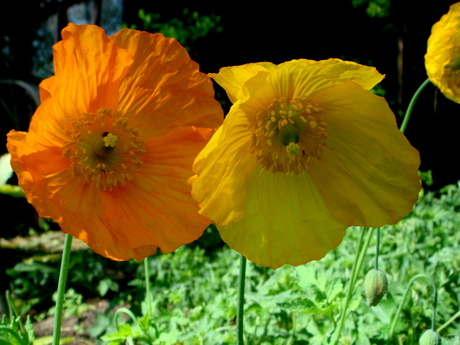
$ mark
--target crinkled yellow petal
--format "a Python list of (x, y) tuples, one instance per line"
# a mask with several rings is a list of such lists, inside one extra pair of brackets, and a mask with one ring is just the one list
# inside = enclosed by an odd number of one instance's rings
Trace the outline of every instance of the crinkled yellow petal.
[(365, 66), (350, 62), (343, 61), (338, 59), (331, 59), (321, 61), (301, 60), (293, 60), (279, 65), (273, 70), (267, 78), (272, 85), (278, 97), (284, 97), (289, 100), (304, 97), (312, 97), (319, 92), (332, 86), (341, 84), (352, 81), (360, 85), (366, 89), (370, 89), (384, 78), (374, 67)]
[(442, 17), (438, 22), (433, 25), (431, 34), (428, 40), (427, 52), (425, 56), (425, 64), (428, 76), (431, 82), (437, 86), (446, 97), (460, 104), (460, 79), (458, 70), (460, 69), (460, 2), (450, 6), (449, 12)]
[(263, 62), (259, 63), (252, 63), (239, 66), (225, 67), (220, 69), (218, 73), (209, 73), (208, 75), (216, 81), (221, 86), (225, 89), (229, 98), (232, 103), (236, 103), (237, 99), (244, 99), (243, 86), (247, 81), (255, 76), (260, 72), (267, 72), (277, 67), (273, 64), (268, 62)]
[[(332, 59), (322, 60), (317, 62), (316, 67), (322, 70), (326, 79), (333, 79), (335, 84), (339, 84), (352, 81), (367, 90), (371, 89), (383, 79), (384, 75), (380, 74), (375, 67), (362, 65), (351, 61), (345, 61), (340, 59), (330, 58)], [(311, 63), (311, 60), (307, 60), (308, 63)], [(302, 59), (298, 61), (306, 61)]]
[(394, 116), (384, 99), (372, 94), (352, 82), (332, 87), (317, 94), (312, 100), (323, 110), (324, 120), (327, 124), (327, 134), (326, 147), (320, 159), (311, 165), (308, 172), (332, 213), (342, 222), (349, 225), (379, 227), (385, 224), (395, 224), (411, 211), (420, 190), (418, 171), (420, 160), (418, 151), (413, 148), (402, 133), (398, 130)]
[(197, 175), (189, 181), (193, 184), (192, 195), (199, 203), (200, 213), (220, 224), (224, 224), (241, 219), (245, 215), (244, 207), (247, 191), (247, 184), (257, 162), (250, 156), (250, 133), (248, 129), (248, 119), (240, 109), (238, 103), (233, 106), (224, 123), (196, 159), (193, 170)]
[(298, 265), (323, 258), (328, 251), (336, 247), (341, 241), (346, 230), (347, 226), (336, 219), (329, 211), (321, 195), (307, 174), (281, 173), (271, 173), (258, 167), (254, 172), (248, 185), (248, 191), (245, 204), (246, 216), (239, 221), (231, 223), (225, 226), (217, 225), (222, 238), (229, 246), (257, 264), (275, 269), (285, 264)]
[(216, 128), (222, 123), (223, 113), (220, 105), (214, 98), (214, 92), (211, 80), (204, 74), (200, 72), (198, 64), (191, 59), (185, 49), (174, 39), (166, 38), (161, 34), (153, 34), (127, 29), (123, 29), (111, 37), (112, 41), (129, 52), (133, 56), (134, 61), (129, 72), (122, 82), (119, 109), (130, 118), (130, 125), (138, 129), (141, 138), (148, 138), (161, 136), (178, 126), (196, 126), (212, 128)]
[(278, 66), (268, 62), (256, 63), (221, 68), (218, 74), (210, 73), (209, 76), (225, 89), (230, 100), (234, 103), (238, 100), (245, 100), (244, 84), (260, 72), (270, 72), (270, 80), (274, 86), (278, 96), (287, 98), (303, 96), (307, 95), (312, 96), (319, 91), (328, 87), (350, 81), (353, 81), (366, 89), (370, 89), (380, 82), (384, 76), (379, 73), (375, 68), (358, 64), (353, 62), (336, 59), (331, 59), (318, 61), (304, 59), (294, 60), (283, 63)]

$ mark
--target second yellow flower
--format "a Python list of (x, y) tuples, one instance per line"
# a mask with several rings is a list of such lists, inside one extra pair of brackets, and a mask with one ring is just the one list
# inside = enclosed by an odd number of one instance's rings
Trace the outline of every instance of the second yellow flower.
[(331, 249), (339, 244), (347, 227), (351, 225), (377, 227), (398, 222), (410, 211), (418, 197), (420, 186), (417, 171), (420, 163), (418, 151), (413, 148), (397, 127), (394, 115), (384, 99), (368, 91), (383, 78), (374, 68), (336, 59), (323, 61), (295, 60), (278, 65), (261, 63), (222, 68), (219, 73), (210, 75), (226, 90), (233, 105), (223, 124), (195, 160), (192, 195), (200, 204), (200, 213), (214, 220), (225, 243), (259, 265), (276, 268), (286, 264), (297, 265), (320, 259)]

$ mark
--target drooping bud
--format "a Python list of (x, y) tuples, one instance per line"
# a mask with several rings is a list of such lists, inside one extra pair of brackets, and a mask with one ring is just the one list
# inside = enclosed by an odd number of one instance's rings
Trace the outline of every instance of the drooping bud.
[(441, 338), (439, 334), (434, 330), (430, 329), (430, 330), (425, 331), (420, 338), (419, 343), (421, 345), (440, 345), (441, 343)]
[(364, 284), (364, 288), (367, 301), (369, 306), (376, 306), (384, 296), (388, 289), (388, 283), (387, 278), (384, 272), (378, 269), (371, 269), (367, 274), (365, 278)]

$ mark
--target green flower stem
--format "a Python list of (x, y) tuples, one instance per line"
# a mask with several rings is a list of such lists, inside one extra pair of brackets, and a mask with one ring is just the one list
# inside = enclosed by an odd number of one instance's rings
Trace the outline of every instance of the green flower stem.
[[(340, 316), (338, 329), (334, 332), (332, 345), (337, 345), (339, 341), (343, 328), (347, 314), (349, 304), (353, 295), (354, 288), (357, 280), (358, 274), (362, 266), (364, 259), (366, 253), (373, 233), (373, 229), (369, 230), (367, 227), (363, 227), (361, 233), (358, 245), (358, 250), (356, 254), (355, 261), (353, 265), (351, 278), (350, 281), (342, 312)], [(365, 238), (367, 232), (367, 236), (365, 240)]]
[(377, 228), (376, 231), (376, 241), (375, 258), (375, 262), (374, 266), (375, 270), (378, 270), (378, 266), (379, 252), (380, 234), (380, 228)]
[(139, 326), (137, 318), (134, 314), (133, 312), (126, 308), (119, 308), (114, 314), (115, 325), (118, 330), (119, 326), (119, 320), (118, 316), (122, 313), (126, 314), (131, 320)]
[(54, 326), (53, 337), (52, 345), (59, 345), (60, 341), (61, 328), (62, 318), (63, 304), (67, 278), (69, 266), (69, 262), (71, 250), (71, 246), (73, 237), (67, 234), (65, 236), (65, 240), (63, 249), (61, 265), (58, 284), (58, 289), (57, 293), (56, 306)]
[(246, 258), (241, 255), (240, 258), (239, 286), (238, 295), (237, 323), (237, 345), (244, 345), (243, 321), (244, 317), (244, 299), (245, 287), (246, 265)]
[(8, 289), (5, 294), (6, 295), (6, 299), (8, 308), (8, 313), (10, 320), (13, 320), (15, 315), (13, 314), (13, 310), (15, 311), (17, 311), (12, 308), (14, 308), (14, 304), (10, 296), (10, 293)]
[(412, 111), (417, 100), (419, 96), (425, 87), (430, 83), (430, 79), (426, 79), (416, 91), (413, 96), (409, 104), (402, 123), (400, 129), (401, 132), (404, 133), (409, 121)]
[(433, 295), (434, 296), (433, 303), (433, 309), (432, 322), (431, 329), (435, 330), (434, 329), (436, 313), (437, 301), (437, 289), (436, 285), (434, 281), (430, 276), (423, 274), (418, 274), (411, 279), (408, 284), (405, 291), (397, 310), (393, 318), (390, 329), (388, 338), (386, 344), (390, 344), (390, 342), (393, 337), (395, 326), (401, 312), (403, 305), (412, 285), (415, 280), (422, 278), (428, 279), (432, 285), (434, 290)]
[(457, 312), (457, 313), (441, 326), (436, 330), (439, 333), (450, 324), (458, 317), (460, 316), (460, 311)]
[(148, 311), (150, 315), (151, 316), (152, 316), (151, 301), (150, 282), (150, 277), (149, 268), (148, 257), (147, 257), (143, 260), (144, 262), (145, 282), (146, 288), (146, 295), (145, 297), (148, 304)]

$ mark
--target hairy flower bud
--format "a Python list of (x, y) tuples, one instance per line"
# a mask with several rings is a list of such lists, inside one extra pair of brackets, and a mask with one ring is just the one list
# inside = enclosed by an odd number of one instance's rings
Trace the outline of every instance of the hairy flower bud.
[(371, 269), (367, 274), (365, 278), (364, 284), (364, 288), (367, 301), (369, 306), (376, 306), (386, 293), (388, 289), (388, 282), (385, 274), (383, 271), (376, 269)]
[(430, 330), (425, 331), (420, 338), (419, 343), (421, 345), (440, 345), (441, 343), (441, 338), (439, 334), (434, 330), (430, 329)]

